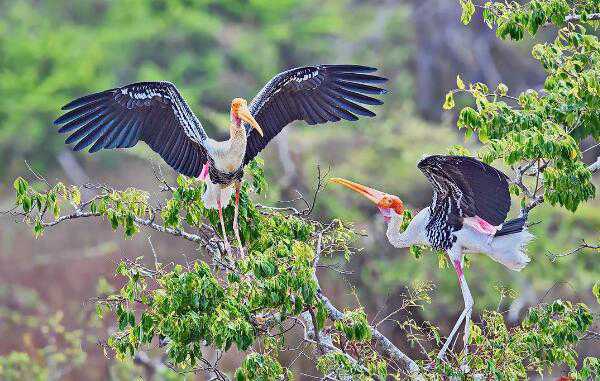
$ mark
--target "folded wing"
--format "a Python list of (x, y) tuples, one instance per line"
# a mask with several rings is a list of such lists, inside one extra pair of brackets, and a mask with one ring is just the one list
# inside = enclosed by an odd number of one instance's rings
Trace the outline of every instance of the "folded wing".
[(418, 168), (423, 172), (432, 185), (434, 191), (432, 207), (435, 207), (437, 201), (449, 196), (456, 200), (462, 217), (473, 217), (478, 216), (490, 224), (496, 226), (502, 224), (506, 219), (511, 203), (508, 185), (508, 177), (502, 172), (474, 158), (461, 156), (446, 156), (434, 155), (421, 160), (418, 164)]

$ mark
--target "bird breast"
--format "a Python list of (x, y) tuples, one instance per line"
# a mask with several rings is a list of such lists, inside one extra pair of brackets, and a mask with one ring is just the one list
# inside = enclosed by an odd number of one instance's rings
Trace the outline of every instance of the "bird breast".
[(207, 144), (210, 146), (209, 153), (213, 159), (215, 167), (220, 171), (228, 173), (236, 171), (242, 164), (245, 153), (246, 145), (245, 135), (244, 138), (233, 138), (222, 142), (218, 142), (211, 139)]

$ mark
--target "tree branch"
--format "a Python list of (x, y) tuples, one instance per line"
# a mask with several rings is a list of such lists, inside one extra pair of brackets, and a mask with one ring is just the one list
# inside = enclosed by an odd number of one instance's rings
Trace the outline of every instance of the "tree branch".
[(555, 262), (558, 258), (564, 257), (576, 254), (585, 249), (590, 249), (598, 251), (600, 250), (600, 244), (595, 245), (587, 243), (586, 241), (582, 239), (580, 244), (575, 248), (567, 252), (560, 254), (555, 254), (549, 251), (546, 255), (550, 258), (551, 262)]
[[(570, 15), (566, 16), (565, 21), (566, 22), (572, 22), (581, 21), (582, 17), (581, 15), (576, 14), (574, 15)], [(586, 19), (588, 21), (596, 21), (600, 20), (600, 13), (594, 13), (586, 15)]]
[[(157, 231), (183, 238), (189, 241), (205, 245), (210, 245), (209, 241), (201, 236), (184, 231), (166, 227), (156, 223), (149, 219), (145, 219), (135, 216), (134, 220), (137, 225), (145, 226)], [(47, 222), (42, 222), (42, 227), (53, 227), (65, 221), (82, 218), (96, 217), (100, 217), (103, 215), (97, 211), (96, 213), (90, 212), (76, 211), (70, 214), (61, 216), (53, 221)]]
[[(405, 366), (407, 370), (407, 374), (413, 379), (422, 380), (424, 379), (420, 373), (420, 369), (416, 362), (404, 353), (389, 340), (389, 339), (373, 326), (369, 325), (369, 329), (372, 336), (382, 349), (384, 354)], [(328, 312), (330, 319), (334, 321), (341, 320), (343, 319), (344, 315), (341, 311), (337, 309), (323, 292), (316, 274), (316, 268), (320, 260), (321, 252), (320, 239), (317, 245), (316, 257), (315, 255), (313, 278), (317, 285), (317, 296), (323, 303)]]
[[(532, 199), (530, 204), (527, 205), (523, 210), (524, 213), (527, 213), (535, 207), (543, 203), (544, 199), (543, 194), (541, 194)], [(520, 188), (526, 190), (526, 194), (530, 194), (529, 190), (525, 187), (522, 181), (522, 176), (525, 174), (526, 170), (519, 170), (518, 174), (517, 179), (513, 180), (513, 183), (517, 184)], [(588, 165), (588, 170), (593, 174), (600, 170), (600, 155), (596, 160), (596, 161)], [(541, 167), (536, 171), (541, 171), (542, 169)]]

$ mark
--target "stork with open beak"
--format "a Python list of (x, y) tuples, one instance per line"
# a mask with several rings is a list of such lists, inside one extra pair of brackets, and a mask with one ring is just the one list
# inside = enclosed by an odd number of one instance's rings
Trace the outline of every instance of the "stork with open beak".
[(287, 125), (300, 119), (310, 124), (358, 120), (358, 115), (371, 117), (375, 114), (359, 104), (382, 105), (382, 101), (370, 96), (384, 94), (386, 90), (372, 85), (384, 83), (386, 78), (370, 74), (378, 69), (356, 65), (321, 65), (296, 68), (279, 73), (266, 84), (249, 104), (243, 98), (235, 98), (231, 103), (229, 128), (230, 138), (225, 141), (216, 141), (208, 137), (203, 127), (175, 86), (168, 82), (140, 82), (84, 96), (69, 103), (61, 109), (68, 111), (54, 121), (55, 125), (60, 125), (59, 133), (71, 133), (65, 143), (76, 143), (72, 150), (79, 151), (91, 145), (90, 153), (105, 149), (133, 147), (140, 140), (145, 142), (178, 172), (187, 176), (199, 177), (206, 181), (207, 188), (202, 198), (206, 207), (218, 209), (226, 250), (231, 252), (225, 231), (222, 209), (227, 206), (235, 188), (235, 207), (233, 228), (242, 253), (243, 249), (238, 229), (239, 194), (244, 167)]
[(500, 171), (476, 159), (462, 156), (445, 156), (433, 155), (425, 158), (418, 163), (418, 167), (427, 177), (433, 188), (433, 199), (430, 206), (417, 213), (403, 232), (399, 231), (403, 221), (404, 205), (400, 198), (351, 181), (339, 178), (331, 178), (331, 182), (340, 184), (357, 192), (376, 204), (388, 225), (387, 230), (387, 237), (391, 244), (397, 248), (408, 247), (412, 245), (428, 245), (435, 249), (446, 251), (456, 271), (464, 301), (465, 307), (438, 355), (441, 360), (444, 356), (463, 320), (465, 321), (464, 342), (464, 350), (467, 354), (473, 300), (463, 272), (464, 252), (476, 252), (483, 253), (512, 270), (519, 271), (530, 261), (523, 248), (533, 237), (526, 229), (526, 215), (509, 221), (505, 222), (511, 203), (508, 186), (508, 177)]

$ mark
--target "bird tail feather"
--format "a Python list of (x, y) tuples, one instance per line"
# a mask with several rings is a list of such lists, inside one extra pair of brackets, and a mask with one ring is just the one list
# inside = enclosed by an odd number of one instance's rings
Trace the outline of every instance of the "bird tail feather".
[(220, 185), (212, 183), (208, 177), (205, 182), (207, 186), (206, 190), (202, 196), (202, 200), (205, 207), (209, 209), (218, 209), (217, 201), (220, 194), (222, 207), (223, 209), (228, 206), (232, 195), (234, 194), (235, 190), (233, 187), (228, 187), (221, 189)]
[(498, 237), (508, 235), (515, 233), (520, 232), (525, 229), (525, 225), (527, 221), (527, 215), (523, 215), (523, 216), (516, 218), (506, 222), (502, 225), (501, 229), (495, 233), (495, 237)]
[(493, 260), (502, 264), (508, 268), (515, 271), (520, 271), (530, 262), (530, 258), (526, 255), (525, 251), (526, 245), (535, 237), (525, 228), (521, 227), (519, 231), (515, 233), (498, 235), (494, 237), (490, 245), (492, 249), (489, 255)]

